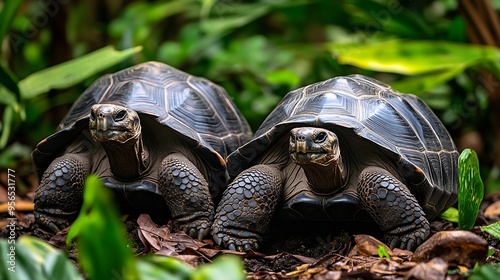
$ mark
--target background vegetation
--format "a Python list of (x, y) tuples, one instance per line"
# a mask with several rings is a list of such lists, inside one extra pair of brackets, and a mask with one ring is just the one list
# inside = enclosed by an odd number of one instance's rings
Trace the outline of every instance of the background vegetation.
[[(99, 76), (142, 62), (152, 60), (164, 62), (194, 75), (202, 76), (224, 86), (255, 130), (284, 94), (293, 89), (339, 75), (359, 73), (374, 77), (390, 84), (400, 91), (413, 93), (424, 99), (435, 111), (450, 131), (460, 149), (470, 147), (477, 151), (488, 192), (499, 187), (500, 137), (500, 84), (497, 79), (500, 75), (500, 27), (498, 20), (499, 0), (466, 1), (450, 0), (399, 1), (391, 0), (253, 0), (176, 0), (172, 1), (96, 0), (11, 0), (1, 2), (0, 30), (1, 48), (0, 95), (1, 133), (0, 142), (0, 166), (12, 168), (29, 161), (29, 154), (37, 142), (52, 133), (75, 99)], [(32, 172), (30, 167), (18, 168), (18, 172)], [(101, 50), (89, 57), (84, 56), (96, 50)], [(51, 67), (70, 61), (61, 67)]]

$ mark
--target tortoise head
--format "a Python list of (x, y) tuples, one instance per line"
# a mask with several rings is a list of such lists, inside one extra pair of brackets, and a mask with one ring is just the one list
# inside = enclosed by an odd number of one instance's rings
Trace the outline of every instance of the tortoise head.
[(314, 127), (301, 127), (291, 129), (289, 149), (289, 154), (292, 161), (302, 167), (307, 178), (312, 191), (318, 194), (330, 195), (338, 192), (342, 190), (347, 180), (347, 173), (342, 162), (338, 138), (336, 134), (326, 129)]
[(314, 127), (299, 127), (291, 130), (289, 149), (291, 159), (296, 163), (301, 165), (306, 164), (315, 164), (323, 166), (329, 165), (334, 161), (338, 159), (340, 155), (340, 151), (337, 135), (326, 129)]
[(98, 142), (103, 142), (112, 141), (120, 143), (124, 143), (131, 139), (138, 139), (141, 132), (140, 120), (138, 114), (132, 110), (122, 106), (111, 104), (96, 104), (91, 107), (89, 126), (91, 134), (94, 140)]

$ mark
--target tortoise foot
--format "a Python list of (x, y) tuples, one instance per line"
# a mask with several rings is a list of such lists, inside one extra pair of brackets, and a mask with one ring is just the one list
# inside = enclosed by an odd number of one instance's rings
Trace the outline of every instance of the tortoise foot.
[(281, 171), (274, 167), (263, 165), (257, 165), (240, 173), (224, 192), (223, 197), (217, 209), (215, 219), (212, 230), (213, 237), (217, 244), (226, 248), (240, 251), (258, 248), (258, 244), (262, 241), (261, 234), (266, 232), (281, 196), (283, 179)]
[(358, 190), (360, 199), (363, 206), (373, 218), (385, 233), (385, 239), (388, 245), (392, 248), (398, 247), (404, 249), (413, 250), (422, 243), (428, 236), (430, 232), (430, 225), (422, 208), (406, 186), (386, 170), (376, 167), (367, 167), (361, 174), (358, 183)]
[(260, 234), (254, 233), (244, 229), (229, 229), (225, 228), (215, 225), (212, 230), (213, 234), (213, 239), (217, 245), (228, 249), (241, 252), (251, 250), (258, 250), (259, 245), (262, 241)]
[(200, 214), (188, 217), (184, 217), (187, 219), (178, 219), (174, 221), (174, 226), (183, 231), (191, 237), (196, 239), (201, 240), (209, 234), (211, 225), (212, 225), (212, 220), (204, 217), (198, 217), (202, 215), (200, 212)]
[(75, 154), (67, 154), (54, 160), (43, 174), (39, 187), (36, 192), (34, 200), (34, 207), (35, 221), (42, 227), (47, 228), (57, 233), (59, 231), (69, 226), (76, 218), (83, 202), (83, 189), (84, 181), (88, 173), (88, 166), (86, 157)]
[[(39, 209), (38, 211), (34, 211), (34, 216), (37, 224), (44, 228), (48, 229), (55, 233), (57, 233), (62, 230), (70, 226), (70, 221), (69, 223), (68, 215), (70, 217), (77, 216), (78, 212), (70, 213), (63, 213), (59, 210), (50, 208), (51, 209)], [(56, 213), (64, 217), (65, 218), (55, 217)]]
[(212, 223), (214, 215), (214, 205), (210, 193), (208, 184), (205, 178), (192, 162), (190, 162), (183, 154), (175, 153), (168, 156), (163, 160), (159, 173), (160, 190), (172, 214), (174, 221), (174, 225), (194, 238), (202, 239), (209, 233)]
[(421, 244), (426, 240), (430, 232), (430, 227), (429, 222), (426, 220), (418, 224), (410, 225), (407, 233), (401, 233), (402, 230), (405, 230), (405, 227), (399, 227), (393, 230), (386, 232), (384, 238), (386, 243), (391, 249), (398, 248), (413, 251)]

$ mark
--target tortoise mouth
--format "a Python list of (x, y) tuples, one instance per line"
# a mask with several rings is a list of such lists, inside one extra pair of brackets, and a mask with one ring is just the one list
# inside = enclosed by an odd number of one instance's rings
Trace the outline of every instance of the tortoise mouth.
[(325, 152), (290, 152), (290, 157), (292, 161), (299, 165), (304, 164), (317, 164), (325, 166), (330, 164), (335, 158), (334, 157), (331, 153)]
[(93, 138), (96, 142), (99, 142), (114, 141), (123, 143), (132, 138), (134, 138), (134, 133), (122, 127), (112, 127), (105, 130), (101, 130), (94, 128), (90, 128), (90, 131)]

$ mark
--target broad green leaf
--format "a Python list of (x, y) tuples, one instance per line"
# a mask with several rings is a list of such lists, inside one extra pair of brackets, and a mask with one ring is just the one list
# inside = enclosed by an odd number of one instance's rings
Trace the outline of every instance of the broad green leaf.
[(137, 47), (120, 51), (115, 50), (110, 45), (99, 50), (93, 52), (86, 55), (34, 73), (19, 82), (19, 86), (22, 99), (28, 99), (33, 98), (52, 89), (61, 89), (69, 87), (78, 83), (89, 77), (102, 71), (120, 62), (141, 51), (142, 47)]
[(0, 84), (4, 85), (5, 87), (6, 88), (14, 94), (18, 102), (20, 101), (20, 92), (18, 87), (18, 83), (17, 79), (11, 71), (5, 68), (1, 65), (0, 66)]
[(429, 91), (437, 86), (445, 83), (461, 73), (466, 69), (462, 66), (456, 66), (458, 67), (443, 70), (438, 72), (434, 72), (425, 74), (407, 77), (401, 80), (391, 83), (391, 86), (395, 89), (401, 92), (410, 93), (420, 95)]
[(478, 158), (474, 150), (468, 149), (464, 149), (460, 155), (458, 161), (459, 190), (458, 195), (459, 228), (465, 230), (469, 230), (473, 228), (478, 212), (479, 207), (482, 201), (484, 194), (484, 187), (480, 175)]
[(64, 253), (56, 249), (41, 239), (29, 236), (21, 236), (14, 242), (11, 240), (0, 240), (0, 261), (4, 264), (3, 269), (0, 269), (0, 279), (12, 280), (16, 279), (29, 280), (40, 280), (63, 279), (79, 280), (83, 279), (78, 273)]
[(203, 30), (209, 34), (216, 34), (221, 33), (244, 26), (257, 19), (261, 17), (270, 11), (271, 7), (270, 5), (264, 5), (260, 6), (255, 6), (254, 8), (250, 8), (246, 14), (240, 14), (228, 16), (211, 18), (202, 21), (201, 26)]
[(459, 218), (458, 209), (454, 208), (455, 207), (450, 207), (444, 212), (440, 215), (440, 219), (441, 218), (448, 221), (458, 223)]
[(89, 279), (93, 280), (102, 279), (114, 279), (122, 277), (126, 277), (132, 279), (138, 279), (136, 268), (131, 250), (128, 246), (128, 242), (125, 236), (125, 229), (120, 219), (110, 190), (104, 186), (100, 180), (94, 175), (89, 175), (86, 180), (84, 190), (84, 197), (83, 204), (78, 217), (71, 227), (67, 237), (68, 244), (74, 240), (77, 240), (78, 259), (84, 270), (88, 273)]
[(409, 75), (415, 75), (458, 68), (463, 69), (479, 63), (485, 63), (489, 61), (497, 61), (500, 57), (500, 50), (492, 47), (474, 45), (442, 41), (423, 41), (401, 40), (391, 40), (370, 44), (362, 45), (364, 44), (351, 45), (348, 47), (336, 44), (327, 45), (327, 47), (338, 59), (340, 64), (350, 64), (365, 69), (384, 72), (388, 72)]
[(431, 38), (434, 32), (431, 26), (423, 19), (421, 15), (405, 7), (398, 1), (393, 1), (382, 3), (371, 0), (347, 0), (345, 1), (346, 12), (350, 14), (354, 24), (359, 25), (354, 29), (358, 32), (361, 32), (368, 36), (371, 36), (381, 31), (393, 35), (404, 38), (406, 37), (415, 38)]
[(500, 264), (496, 263), (489, 263), (491, 264), (477, 265), (473, 268), (472, 273), (469, 277), (468, 279), (471, 280), (485, 280), (500, 279)]
[(244, 269), (242, 261), (237, 257), (233, 255), (227, 255), (216, 258), (211, 264), (200, 265), (200, 267), (192, 273), (191, 280), (232, 280), (245, 279)]
[(293, 1), (279, 0), (273, 1), (265, 1), (253, 3), (240, 3), (236, 4), (222, 3), (219, 11), (215, 11), (215, 16), (212, 18), (207, 18), (201, 22), (201, 26), (204, 31), (211, 35), (215, 34), (219, 34), (242, 27), (267, 14), (276, 9), (306, 4), (308, 2), (304, 0)]
[(189, 266), (185, 263), (173, 257), (168, 257), (156, 255), (151, 255), (143, 257), (137, 258), (136, 265), (137, 263), (137, 270), (141, 280), (154, 280), (158, 279), (171, 280), (186, 280), (190, 279), (191, 274), (194, 269)]
[(8, 90), (4, 87), (0, 87), (0, 104), (2, 104), (8, 106), (18, 106), (18, 102), (17, 102), (15, 94), (14, 94)]
[[(13, 20), (14, 19), (18, 9), (22, 2), (22, 0), (10, 0), (6, 1), (2, 1), (2, 9), (0, 12), (0, 42), (4, 41), (3, 40), (10, 28)], [(0, 51), (1, 53), (1, 48)]]
[(201, 0), (202, 5), (201, 10), (201, 18), (206, 18), (209, 14), (216, 1), (214, 0)]
[(491, 235), (497, 239), (500, 239), (500, 222), (498, 222), (485, 226), (480, 227), (481, 230), (486, 232)]

